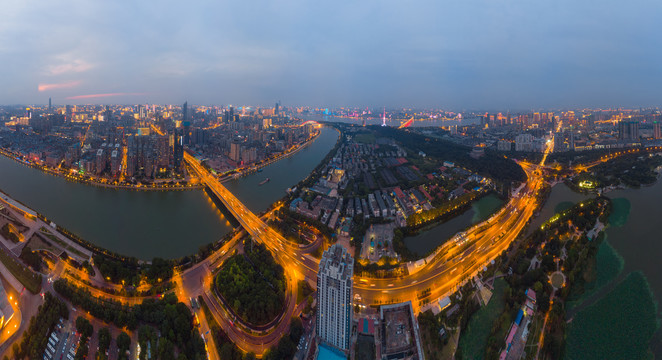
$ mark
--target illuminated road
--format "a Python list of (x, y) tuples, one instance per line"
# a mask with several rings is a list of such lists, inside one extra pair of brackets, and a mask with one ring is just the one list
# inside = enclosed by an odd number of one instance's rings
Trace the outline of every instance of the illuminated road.
[[(433, 300), (451, 293), (509, 247), (513, 240), (517, 237), (537, 208), (536, 195), (543, 184), (542, 173), (536, 165), (521, 163), (528, 178), (526, 185), (498, 212), (486, 221), (475, 226), (466, 232), (466, 241), (459, 245), (452, 241), (447, 242), (438, 249), (434, 258), (413, 274), (394, 279), (355, 278), (354, 291), (365, 305), (391, 303), (411, 300), (417, 312), (424, 299)], [(308, 279), (315, 283), (319, 261), (305, 254), (304, 250), (286, 240), (247, 208), (191, 155), (185, 152), (184, 159), (189, 166), (223, 203), (253, 239), (265, 244), (286, 271), (289, 287), (294, 293), (289, 299), (296, 298), (295, 279)], [(233, 325), (232, 316), (205, 291), (205, 296), (215, 317), (224, 329), (229, 330), (229, 336), (242, 349), (260, 354), (271, 345), (275, 345), (288, 328), (283, 326), (294, 312), (293, 300), (289, 300), (284, 319), (269, 336), (256, 336)], [(211, 273), (208, 267), (210, 263), (206, 262), (207, 270), (199, 274), (198, 287), (211, 288)], [(226, 257), (237, 243), (227, 242), (223, 253)], [(554, 141), (549, 141), (540, 165), (543, 165)], [(201, 272), (199, 266), (191, 270)]]
[(307, 277), (316, 276), (317, 264), (315, 259), (305, 254), (308, 249), (294, 245), (268, 226), (264, 221), (252, 212), (229, 191), (192, 156), (185, 151), (184, 159), (189, 166), (209, 188), (220, 199), (250, 236), (256, 241), (263, 243), (274, 255), (275, 259), (283, 266), (287, 280), (287, 286), (285, 311), (278, 323), (264, 334), (257, 334), (253, 331), (238, 325), (237, 319), (217, 301), (216, 297), (211, 294), (212, 282), (211, 269), (217, 269), (227, 257), (231, 256), (233, 252), (239, 246), (239, 235), (227, 242), (209, 258), (175, 278), (179, 291), (184, 292), (178, 296), (191, 297), (201, 294), (209, 306), (215, 319), (226, 332), (232, 341), (241, 349), (246, 352), (253, 352), (258, 355), (277, 344), (278, 340), (288, 331), (291, 317), (297, 310), (296, 302), (298, 281)]
[[(553, 145), (553, 140), (548, 143), (540, 165), (521, 163), (528, 179), (524, 187), (499, 211), (489, 219), (468, 229), (462, 245), (450, 240), (437, 249), (435, 255), (415, 272), (398, 278), (378, 279), (355, 277), (354, 293), (360, 297), (360, 303), (365, 305), (391, 303), (411, 300), (416, 312), (425, 301), (434, 300), (451, 293), (510, 246), (532, 216), (537, 207), (536, 196), (544, 183), (540, 169)], [(242, 227), (254, 240), (265, 244), (285, 270), (288, 288), (284, 313), (274, 327), (259, 332), (241, 324), (217, 299), (211, 291), (212, 287), (213, 272), (240, 247), (241, 234), (228, 241), (208, 258), (181, 273), (176, 273), (173, 278), (177, 294), (181, 301), (188, 304), (188, 299), (202, 294), (211, 311), (213, 317), (238, 347), (246, 352), (253, 352), (259, 356), (267, 349), (274, 346), (288, 330), (291, 317), (299, 313), (302, 307), (296, 304), (298, 280), (307, 279), (313, 286), (316, 282), (318, 260), (309, 255), (311, 246), (302, 247), (287, 240), (251, 211), (228, 190), (198, 160), (184, 151), (184, 159), (191, 171), (216, 195), (239, 222)], [(128, 298), (107, 293), (91, 287), (64, 272), (65, 264), (60, 264), (53, 274), (57, 277), (65, 277), (80, 286), (85, 286), (96, 296), (101, 296), (132, 304), (140, 302), (142, 297)], [(94, 282), (83, 272), (67, 266), (69, 272), (84, 280)], [(198, 311), (202, 329), (210, 329), (206, 319), (201, 318)], [(211, 344), (209, 352), (215, 352)], [(212, 339), (207, 335), (206, 340)]]
[[(389, 279), (355, 278), (354, 293), (360, 297), (359, 303), (366, 305), (392, 303), (411, 300), (416, 312), (424, 303), (450, 294), (510, 246), (514, 239), (518, 236), (537, 208), (536, 195), (544, 183), (539, 165), (521, 163), (528, 179), (524, 187), (499, 211), (486, 221), (476, 225), (466, 232), (465, 240), (460, 244), (450, 240), (437, 249), (435, 255), (415, 272), (402, 277)], [(318, 260), (307, 254), (311, 246), (302, 247), (287, 240), (251, 211), (228, 190), (191, 154), (184, 152), (184, 160), (190, 169), (223, 203), (250, 236), (267, 247), (285, 270), (287, 285), (285, 310), (279, 321), (272, 327), (263, 331), (256, 331), (240, 321), (220, 303), (212, 291), (213, 272), (240, 247), (241, 233), (228, 241), (208, 258), (181, 273), (176, 273), (173, 278), (179, 300), (189, 305), (188, 299), (202, 295), (209, 307), (213, 317), (238, 347), (246, 352), (252, 352), (259, 356), (278, 343), (281, 337), (288, 332), (291, 317), (301, 312), (302, 306), (296, 304), (298, 280), (307, 279), (313, 286), (316, 282)], [(96, 296), (109, 297), (122, 302), (134, 304), (142, 301), (141, 297), (129, 298), (109, 294), (88, 286), (68, 273), (89, 281), (83, 272), (70, 268), (66, 274), (62, 265), (54, 273), (87, 288)], [(214, 344), (210, 345), (207, 320), (198, 313), (209, 353), (215, 353)], [(554, 141), (549, 141), (540, 166), (544, 163)]]

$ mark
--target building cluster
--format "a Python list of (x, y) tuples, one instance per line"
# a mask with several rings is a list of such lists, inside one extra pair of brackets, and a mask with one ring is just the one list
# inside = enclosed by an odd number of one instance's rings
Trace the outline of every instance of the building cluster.
[(516, 115), (498, 113), (480, 115), (480, 126), (467, 126), (460, 131), (450, 132), (449, 138), (466, 145), (482, 144), (498, 151), (543, 152), (547, 142), (554, 138), (554, 152), (595, 150), (606, 149), (618, 149), (637, 146), (647, 143), (657, 143), (662, 139), (661, 114), (657, 109), (639, 110), (587, 110), (520, 114)]
[(180, 178), (186, 175), (182, 164), (184, 147), (188, 148), (207, 160), (207, 164), (220, 174), (265, 161), (309, 139), (318, 132), (313, 124), (298, 125), (298, 121), (292, 120), (278, 103), (272, 108), (190, 106), (186, 102), (182, 106), (138, 105), (132, 106), (68, 105), (54, 108), (50, 102), (48, 107), (21, 107), (3, 108), (0, 114), (0, 146), (16, 156), (39, 165), (92, 177), (100, 177), (117, 180), (124, 179), (128, 181)]
[(518, 311), (515, 320), (511, 325), (505, 340), (505, 346), (499, 357), (500, 360), (515, 359), (521, 359), (526, 349), (525, 348), (526, 343), (529, 336), (530, 329), (529, 325), (536, 310), (536, 294), (532, 289), (528, 289), (525, 294), (526, 298), (524, 305)]
[(287, 118), (266, 118), (259, 116), (244, 116), (228, 123), (223, 123), (210, 131), (204, 143), (198, 143), (190, 147), (207, 160), (207, 164), (218, 173), (222, 173), (268, 160), (275, 155), (291, 149), (296, 146), (308, 140), (318, 132), (313, 124), (298, 125), (293, 123)]
[[(323, 170), (322, 174), (312, 186), (295, 190), (299, 196), (288, 205), (291, 211), (322, 222), (341, 236), (349, 236), (354, 218), (371, 219), (385, 219), (390, 224), (387, 231), (380, 236), (366, 236), (364, 240), (364, 250), (362, 254), (371, 262), (379, 261), (378, 255), (399, 258), (392, 250), (393, 229), (407, 225), (407, 218), (415, 214), (430, 210), (464, 194), (490, 185), (490, 180), (459, 167), (449, 161), (441, 162), (436, 170), (426, 174), (411, 163), (408, 158), (412, 156), (397, 143), (389, 139), (379, 138), (373, 143), (364, 143), (359, 136), (352, 136), (352, 130), (348, 130), (348, 136)], [(419, 157), (425, 155), (415, 154)]]
[(354, 308), (353, 283), (353, 268), (354, 260), (344, 247), (338, 244), (334, 244), (327, 250), (323, 254), (320, 262), (317, 282), (318, 296), (316, 327), (316, 338), (319, 345), (317, 359), (324, 358), (320, 354), (324, 352), (334, 358), (346, 358), (346, 355), (333, 356), (333, 352), (324, 349), (326, 345), (345, 354), (349, 353), (353, 342), (357, 341), (357, 334), (365, 335), (374, 344), (377, 359), (399, 359), (424, 360), (424, 354), (417, 320), (410, 301), (402, 303), (380, 306), (378, 316), (354, 318)]

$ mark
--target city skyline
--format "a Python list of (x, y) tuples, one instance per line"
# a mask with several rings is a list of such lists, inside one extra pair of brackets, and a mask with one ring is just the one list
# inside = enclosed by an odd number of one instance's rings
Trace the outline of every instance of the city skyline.
[(657, 63), (659, 39), (654, 34), (655, 17), (662, 13), (660, 5), (640, 1), (638, 5), (613, 3), (598, 7), (585, 2), (568, 2), (554, 5), (478, 3), (447, 4), (425, 3), (414, 6), (391, 2), (381, 3), (312, 5), (294, 1), (259, 7), (248, 4), (196, 4), (184, 7), (174, 3), (156, 7), (149, 4), (133, 4), (130, 12), (121, 4), (95, 4), (70, 2), (58, 5), (11, 1), (4, 6), (8, 18), (0, 28), (0, 61), (5, 65), (1, 71), (5, 86), (0, 92), (0, 103), (41, 103), (52, 96), (54, 103), (180, 103), (182, 98), (194, 103), (251, 103), (267, 105), (281, 99), (284, 104), (306, 104), (312, 106), (388, 106), (439, 107), (455, 109), (565, 107), (614, 107), (651, 106), (658, 105), (660, 72)]
[(129, 2), (5, 0), (0, 28), (0, 292), (0, 356), (4, 359), (305, 360), (632, 359), (662, 357), (660, 249), (655, 220), (662, 202), (662, 69), (659, 64), (662, 46), (657, 25), (662, 3), (643, 0), (624, 2), (485, 0), (455, 2), (375, 0), (325, 3), (290, 0), (275, 2)]

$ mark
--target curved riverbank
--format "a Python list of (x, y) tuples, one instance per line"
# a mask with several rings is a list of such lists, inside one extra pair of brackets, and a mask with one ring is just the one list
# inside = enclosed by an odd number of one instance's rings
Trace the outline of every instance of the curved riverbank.
[[(5, 193), (94, 245), (124, 255), (150, 261), (153, 257), (176, 258), (196, 253), (200, 247), (218, 240), (234, 229), (201, 188), (190, 191), (135, 191), (89, 186), (69, 181), (59, 176), (50, 176), (37, 169), (28, 167), (2, 156), (0, 160), (0, 187)], [(259, 213), (283, 196), (286, 189), (296, 184), (317, 166), (335, 144), (339, 135), (336, 130), (325, 127), (314, 141), (294, 154), (266, 166), (262, 172), (257, 172), (227, 182), (226, 186), (254, 212)], [(257, 185), (265, 177), (270, 177), (271, 181), (261, 187)]]
[[(0, 148), (0, 154), (21, 164), (41, 171), (47, 174), (63, 178), (69, 181), (82, 184), (112, 189), (130, 190), (139, 191), (177, 191), (201, 189), (205, 187), (200, 184), (186, 184), (182, 185), (177, 182), (178, 185), (171, 184), (176, 180), (155, 182), (149, 183), (141, 183), (134, 185), (128, 185), (108, 183), (105, 182), (106, 178), (102, 178), (84, 177), (77, 174), (70, 174), (64, 173), (56, 169), (23, 160), (19, 154)], [(249, 175), (263, 168), (295, 154), (315, 141), (322, 131), (318, 131), (316, 134), (307, 140), (305, 142), (265, 160), (259, 164), (255, 164), (248, 168), (241, 168), (233, 170), (234, 175), (221, 179), (222, 182)]]

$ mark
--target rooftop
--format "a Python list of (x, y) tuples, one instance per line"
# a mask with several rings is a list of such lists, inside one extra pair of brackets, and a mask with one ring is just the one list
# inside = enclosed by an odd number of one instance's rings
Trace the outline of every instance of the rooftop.
[(318, 349), (318, 353), (316, 359), (317, 360), (343, 360), (347, 359), (347, 357), (339, 351), (325, 345), (321, 344), (320, 344)]

